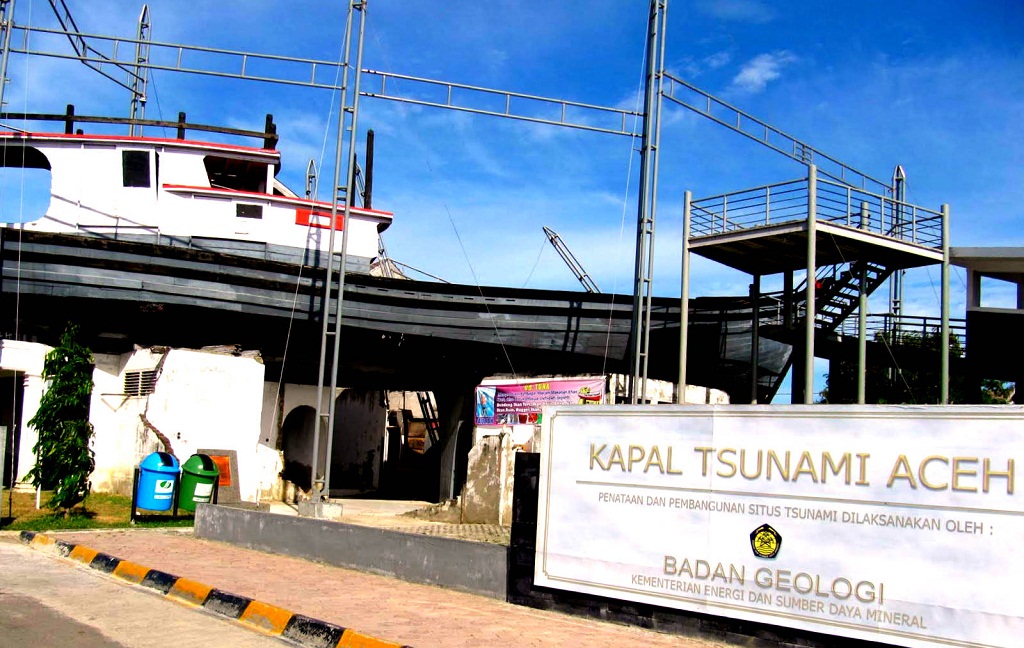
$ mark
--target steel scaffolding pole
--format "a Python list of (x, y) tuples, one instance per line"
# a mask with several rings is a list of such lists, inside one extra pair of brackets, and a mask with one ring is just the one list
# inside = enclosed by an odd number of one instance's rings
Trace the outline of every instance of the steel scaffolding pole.
[(0, 57), (0, 111), (3, 110), (4, 102), (5, 88), (8, 81), (7, 76), (8, 68), (9, 54), (11, 47), (11, 37), (13, 29), (13, 21), (15, 0), (0, 0), (0, 32), (1, 30), (0, 39), (2, 42), (3, 51)]
[[(353, 101), (348, 132), (349, 139), (344, 189), (338, 183), (340, 176), (340, 165), (335, 164), (335, 189), (332, 204), (332, 229), (336, 226), (335, 221), (338, 208), (338, 195), (344, 190), (345, 196), (342, 224), (342, 245), (335, 312), (333, 361), (331, 375), (331, 399), (329, 403), (327, 454), (325, 473), (325, 484), (329, 490), (335, 422), (336, 424), (336, 398), (339, 366), (341, 331), (348, 250), (349, 226), (354, 193), (356, 168), (356, 146), (361, 73), (365, 25), (366, 0), (358, 0), (350, 5), (360, 12), (360, 18), (353, 93)], [(343, 133), (339, 122), (339, 157), (342, 143)]]
[[(348, 192), (354, 173), (355, 140), (358, 112), (358, 97), (359, 73), (365, 24), (365, 0), (354, 0), (349, 4), (343, 45), (344, 55), (336, 147), (333, 191), (326, 270), (322, 303), (322, 330), (317, 392), (316, 419), (313, 445), (312, 478), (313, 502), (317, 503), (323, 501), (325, 490), (329, 494), (329, 477), (333, 436), (338, 366), (340, 354), (340, 330), (343, 311), (343, 298), (351, 201)], [(334, 250), (338, 221), (342, 158), (346, 131), (351, 135), (345, 178), (345, 203), (343, 207), (342, 240), (333, 331), (330, 325), (330, 312), (331, 294), (334, 287)], [(360, 12), (355, 74), (355, 90), (352, 94), (350, 107), (348, 82), (352, 45), (352, 23), (356, 11)], [(328, 434), (324, 472), (319, 474), (321, 436)], [(329, 401), (324, 414), (325, 378), (330, 372)], [(331, 362), (328, 366), (327, 353), (328, 341), (333, 337)]]
[(664, 35), (667, 18), (667, 0), (651, 0), (647, 47), (647, 65), (644, 106), (644, 122), (641, 143), (641, 161), (634, 282), (631, 356), (633, 372), (629, 387), (630, 402), (634, 404), (646, 399), (646, 387), (648, 368), (649, 334), (652, 303), (653, 259), (656, 210), (658, 151), (660, 140), (660, 115), (665, 47)]
[[(867, 361), (866, 332), (867, 310), (868, 304), (866, 287), (867, 277), (867, 264), (861, 266), (859, 281), (858, 304), (858, 354), (857, 377), (857, 404), (866, 404), (866, 383)], [(867, 222), (869, 209), (867, 201), (862, 201), (860, 207), (860, 216), (862, 224)]]
[(945, 405), (949, 403), (949, 348), (950, 326), (949, 322), (950, 306), (949, 280), (950, 274), (950, 260), (949, 221), (950, 209), (948, 204), (943, 204), (941, 208), (942, 218), (942, 237), (941, 306), (941, 342), (939, 346), (941, 355), (940, 404)]

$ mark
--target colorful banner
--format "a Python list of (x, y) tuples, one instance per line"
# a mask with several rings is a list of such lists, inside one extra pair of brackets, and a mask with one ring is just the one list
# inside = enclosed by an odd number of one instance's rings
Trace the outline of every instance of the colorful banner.
[(1024, 456), (1024, 408), (1016, 406), (895, 407), (877, 406), (620, 406), (549, 409), (543, 426), (536, 585), (903, 646), (1019, 646), (1024, 635), (1024, 608), (1019, 603), (1020, 574), (1024, 573), (1024, 507), (1015, 461)]
[(564, 380), (556, 379), (528, 383), (481, 385), (476, 388), (476, 402), (475, 425), (482, 426), (517, 424), (538, 424), (542, 422), (542, 409), (546, 406), (556, 405), (601, 404), (605, 402), (605, 378)]

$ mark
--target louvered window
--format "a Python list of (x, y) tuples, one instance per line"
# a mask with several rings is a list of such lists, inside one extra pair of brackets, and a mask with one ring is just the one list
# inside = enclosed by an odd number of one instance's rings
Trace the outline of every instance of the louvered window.
[(156, 374), (156, 370), (144, 370), (142, 371), (130, 371), (125, 373), (124, 382), (124, 393), (129, 396), (142, 396), (151, 394), (155, 391)]

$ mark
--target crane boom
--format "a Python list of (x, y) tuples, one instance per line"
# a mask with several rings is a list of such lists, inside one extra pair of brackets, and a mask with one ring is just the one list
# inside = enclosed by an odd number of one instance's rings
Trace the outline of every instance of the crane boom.
[(600, 293), (601, 291), (584, 269), (556, 232), (544, 225), (543, 230), (551, 243), (578, 280), (589, 293)]

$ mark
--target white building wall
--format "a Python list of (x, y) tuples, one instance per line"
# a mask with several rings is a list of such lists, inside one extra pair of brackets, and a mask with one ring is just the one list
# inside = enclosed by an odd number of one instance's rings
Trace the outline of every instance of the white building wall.
[(236, 450), (238, 458), (238, 480), (241, 498), (248, 501), (255, 501), (260, 477), (260, 463), (257, 458), (260, 439), (264, 375), (264, 366), (256, 359), (196, 351), (175, 349), (168, 352), (157, 381), (155, 392), (148, 397), (147, 419), (170, 440), (175, 454), (182, 463), (199, 448)]
[[(116, 355), (94, 354), (95, 368), (93, 374), (94, 387), (90, 407), (90, 419), (94, 429), (93, 445), (95, 456), (95, 469), (91, 479), (93, 491), (131, 495), (134, 468), (143, 457), (162, 448), (157, 439), (146, 432), (139, 415), (145, 411), (146, 397), (129, 397), (124, 394), (123, 371), (126, 363), (134, 361), (132, 354)], [(145, 368), (153, 368), (154, 361)], [(146, 350), (141, 354), (150, 355)]]
[[(238, 458), (240, 494), (243, 500), (258, 501), (260, 497), (279, 496), (283, 460), (279, 445), (279, 429), (287, 413), (304, 404), (315, 408), (317, 387), (264, 382), (264, 366), (257, 359), (199, 351), (177, 349), (163, 350), (139, 349), (132, 353), (120, 355), (94, 354), (93, 391), (90, 407), (96, 468), (91, 478), (93, 491), (131, 495), (135, 466), (152, 452), (165, 450), (162, 442), (143, 422), (142, 415), (169, 440), (173, 453), (182, 463), (200, 448), (235, 450)], [(27, 424), (38, 408), (44, 385), (41, 376), (44, 358), (51, 347), (40, 344), (0, 340), (0, 369), (20, 372), (24, 375), (23, 428), (19, 448), (19, 482), (36, 462), (32, 450), (38, 436)], [(129, 396), (123, 392), (126, 371), (158, 370), (154, 392), (146, 396)]]

